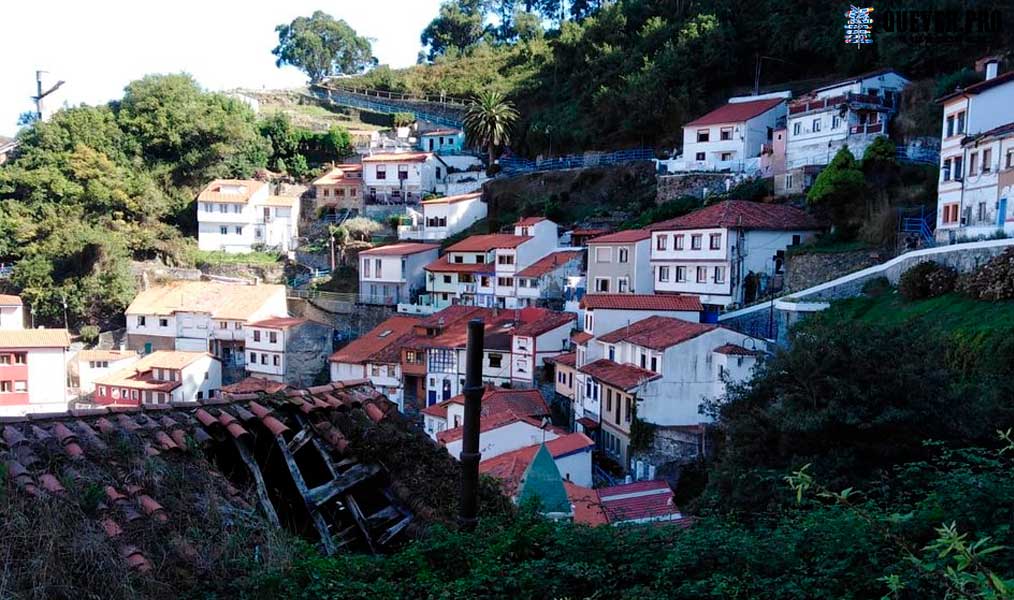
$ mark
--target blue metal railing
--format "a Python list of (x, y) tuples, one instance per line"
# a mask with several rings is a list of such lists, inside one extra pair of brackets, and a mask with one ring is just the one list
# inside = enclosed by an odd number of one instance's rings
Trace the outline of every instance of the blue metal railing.
[(934, 165), (939, 165), (940, 153), (938, 149), (923, 146), (903, 145), (898, 145), (896, 151), (896, 158), (900, 161)]
[(314, 86), (310, 88), (310, 93), (319, 98), (334, 104), (384, 113), (411, 112), (418, 118), (435, 124), (457, 128), (462, 128), (462, 112), (460, 108), (446, 108), (439, 104), (422, 101), (413, 101), (371, 96), (370, 95)]
[(934, 245), (935, 241), (931, 224), (931, 219), (935, 219), (935, 214), (928, 212), (924, 207), (920, 207), (916, 217), (910, 213), (907, 217), (903, 212), (900, 219), (899, 228), (901, 233), (918, 236), (924, 246), (930, 246)]
[(610, 152), (595, 152), (567, 155), (540, 160), (530, 160), (517, 157), (502, 158), (499, 162), (502, 172), (508, 175), (513, 175), (536, 172), (624, 164), (640, 161), (652, 160), (654, 156), (654, 150), (647, 148), (614, 151)]

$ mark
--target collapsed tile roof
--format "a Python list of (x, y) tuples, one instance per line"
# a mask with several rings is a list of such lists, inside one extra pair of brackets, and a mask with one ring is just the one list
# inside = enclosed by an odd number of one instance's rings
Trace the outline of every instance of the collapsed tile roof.
[[(409, 506), (434, 516), (427, 502), (392, 475), (394, 469), (411, 469), (415, 466), (381, 465), (360, 439), (397, 436), (394, 447), (412, 446), (417, 462), (429, 459), (418, 448), (433, 445), (401, 420), (396, 407), (363, 380), (273, 393), (235, 393), (204, 401), (130, 408), (104, 408), (0, 418), (0, 462), (17, 493), (29, 499), (28, 508), (43, 503), (96, 504), (84, 510), (82, 528), (101, 533), (132, 570), (149, 571), (165, 560), (194, 561), (206, 540), (188, 531), (197, 515), (214, 521), (208, 511), (248, 515), (311, 538), (328, 554), (348, 547), (375, 551), (413, 532), (420, 525)], [(409, 478), (418, 485), (419, 475)]]

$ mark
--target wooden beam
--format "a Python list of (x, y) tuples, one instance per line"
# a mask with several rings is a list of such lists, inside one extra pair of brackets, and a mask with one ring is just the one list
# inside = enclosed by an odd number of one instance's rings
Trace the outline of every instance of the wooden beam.
[(376, 553), (376, 549), (369, 531), (368, 524), (365, 519), (362, 512), (357, 503), (352, 495), (346, 495), (343, 499), (365, 539), (372, 553)]
[(356, 465), (331, 481), (309, 490), (306, 495), (307, 499), (317, 505), (322, 505), (337, 495), (345, 492), (365, 480), (377, 474), (380, 469), (375, 465)]
[(282, 453), (296, 487), (303, 499), (307, 510), (317, 530), (326, 554), (333, 555), (337, 550), (330, 532), (330, 528), (318, 509), (318, 505), (310, 500), (308, 488), (293, 455), (284, 439), (280, 436), (275, 436), (275, 440)]
[(255, 483), (255, 487), (261, 508), (272, 525), (276, 527), (280, 528), (280, 521), (267, 492), (265, 481), (258, 465), (246, 447), (245, 443), (239, 439), (230, 436), (242, 460), (245, 464), (249, 472)]
[[(312, 442), (325, 464), (331, 474), (332, 478), (338, 477), (340, 471), (331, 456), (331, 454), (327, 447), (317, 435), (311, 436)], [(310, 431), (311, 427), (306, 419), (302, 415), (296, 414), (294, 416), (297, 422), (303, 429), (303, 431)]]
[(288, 444), (289, 451), (293, 454), (297, 453), (304, 445), (312, 439), (312, 435), (310, 429), (304, 426), (304, 428), (299, 431)]
[(387, 530), (376, 542), (381, 546), (385, 545), (413, 521), (413, 515), (410, 514), (405, 516), (402, 520), (389, 528)]

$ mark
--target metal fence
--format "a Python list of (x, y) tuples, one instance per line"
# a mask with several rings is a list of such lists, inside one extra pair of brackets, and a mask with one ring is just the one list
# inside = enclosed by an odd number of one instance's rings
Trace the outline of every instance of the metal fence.
[(606, 152), (592, 152), (555, 157), (539, 160), (530, 160), (517, 157), (502, 158), (499, 162), (502, 172), (508, 175), (513, 175), (536, 172), (626, 164), (641, 161), (654, 160), (654, 150), (646, 148)]

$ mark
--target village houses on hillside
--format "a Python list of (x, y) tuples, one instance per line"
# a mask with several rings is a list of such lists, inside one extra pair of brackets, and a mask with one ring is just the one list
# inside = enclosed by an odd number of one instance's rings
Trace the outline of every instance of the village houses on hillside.
[(201, 250), (241, 253), (250, 252), (258, 248), (274, 248), (283, 253), (293, 250), (297, 245), (300, 202), (298, 197), (271, 196), (269, 184), (254, 180), (216, 179), (208, 184), (197, 197), (198, 245)]

